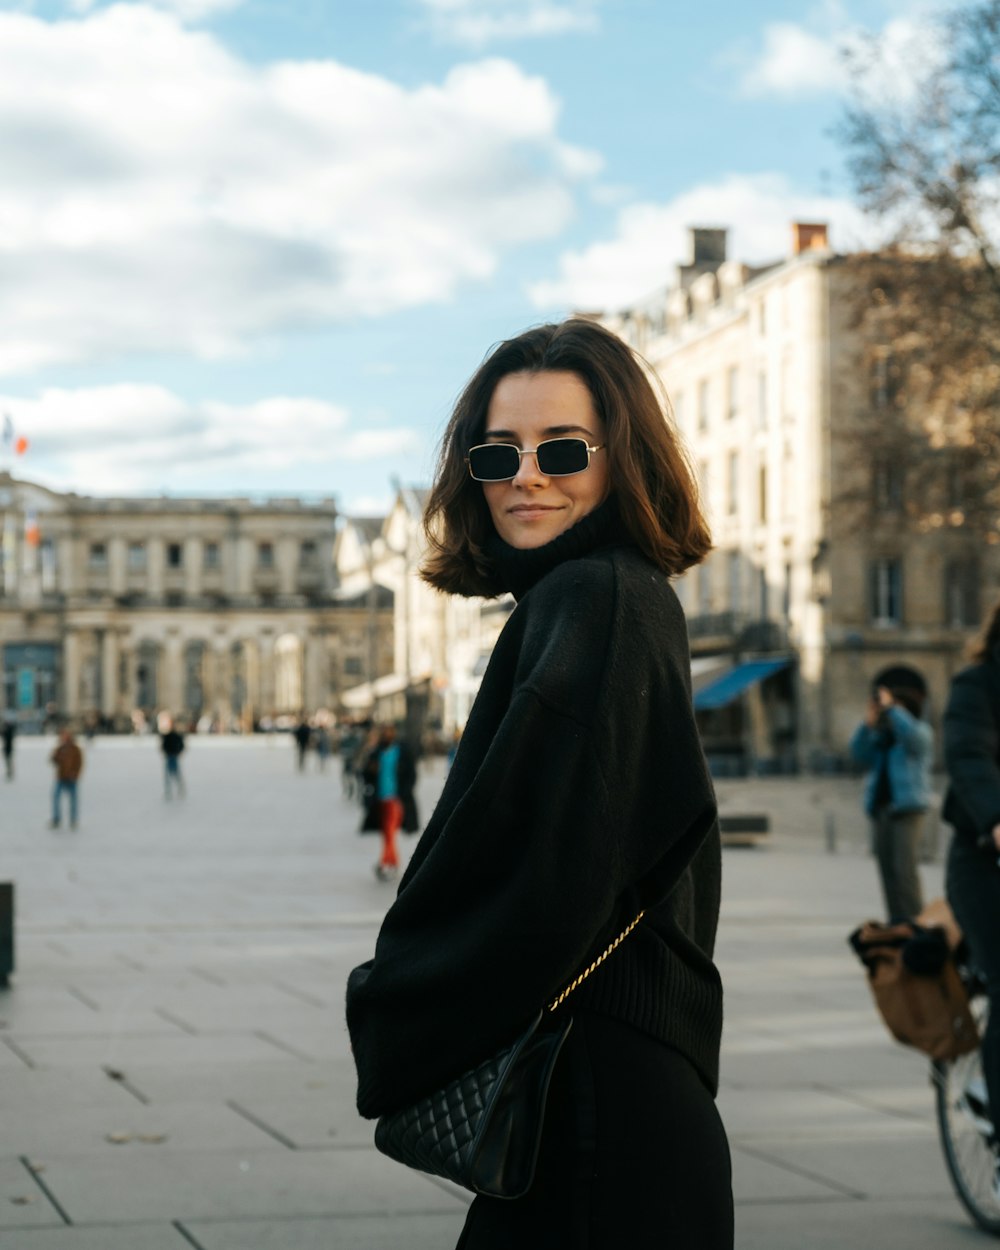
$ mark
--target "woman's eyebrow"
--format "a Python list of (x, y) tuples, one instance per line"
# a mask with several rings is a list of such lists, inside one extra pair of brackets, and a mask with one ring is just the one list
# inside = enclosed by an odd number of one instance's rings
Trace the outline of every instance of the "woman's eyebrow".
[[(547, 427), (541, 432), (543, 438), (555, 437), (581, 433), (589, 438), (595, 437), (593, 431), (581, 425), (558, 425)], [(484, 432), (484, 438), (488, 440), (492, 439), (510, 442), (518, 442), (520, 436), (513, 431), (495, 429)]]

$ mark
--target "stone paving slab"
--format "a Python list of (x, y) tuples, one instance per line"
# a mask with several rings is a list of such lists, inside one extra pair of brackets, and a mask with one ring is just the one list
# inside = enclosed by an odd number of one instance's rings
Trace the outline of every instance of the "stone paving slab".
[(382, 1216), (305, 1220), (259, 1221), (253, 1224), (193, 1222), (187, 1225), (202, 1250), (293, 1250), (443, 1250), (456, 1244), (466, 1218), (463, 1210), (444, 1215), (430, 1215), (411, 1212), (402, 1217), (392, 1218)]
[(816, 1201), (805, 1204), (780, 1204), (747, 1202), (741, 1205), (737, 1222), (736, 1250), (774, 1250), (778, 1247), (800, 1250), (914, 1250), (914, 1246), (940, 1250), (985, 1250), (992, 1242), (966, 1221), (955, 1204), (944, 1203), (938, 1198), (911, 1197), (904, 1200)]
[(108, 1211), (115, 1211), (116, 1222), (272, 1218), (277, 1214), (301, 1216), (404, 1215), (409, 1212), (446, 1213), (454, 1209), (456, 1199), (426, 1179), (399, 1166), (390, 1172), (374, 1151), (294, 1152), (276, 1147), (259, 1151), (229, 1152), (206, 1150), (170, 1154), (150, 1149), (124, 1154), (51, 1155), (44, 1158), (44, 1182), (74, 1225), (107, 1221)]
[(192, 1242), (172, 1223), (116, 1226), (104, 1225), (88, 1228), (62, 1226), (58, 1228), (30, 1230), (24, 1229), (0, 1242), (4, 1250), (190, 1250)]
[(0, 1153), (0, 1245), (6, 1250), (9, 1244), (13, 1250), (14, 1235), (8, 1230), (57, 1225), (62, 1222), (58, 1212), (38, 1185), (24, 1159)]

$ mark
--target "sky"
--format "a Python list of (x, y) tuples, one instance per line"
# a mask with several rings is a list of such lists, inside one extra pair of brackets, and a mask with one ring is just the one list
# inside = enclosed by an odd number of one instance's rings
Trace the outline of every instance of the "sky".
[(846, 99), (841, 49), (869, 31), (900, 47), (926, 17), (922, 0), (702, 0), (172, 0), (0, 0), (0, 413), (29, 448), (0, 453), (0, 466), (49, 487), (93, 494), (333, 496), (347, 515), (377, 515), (389, 507), (396, 483), (427, 485), (452, 403), (493, 343), (578, 310), (615, 310), (664, 287), (687, 255), (690, 226), (728, 226), (730, 257), (756, 264), (787, 255), (791, 220), (827, 220), (834, 249), (848, 252), (867, 240), (836, 134)]

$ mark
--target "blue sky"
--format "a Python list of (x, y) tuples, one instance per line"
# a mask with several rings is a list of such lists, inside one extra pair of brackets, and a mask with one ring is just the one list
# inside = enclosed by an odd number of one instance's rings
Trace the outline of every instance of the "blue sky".
[(493, 341), (573, 310), (619, 307), (666, 283), (685, 252), (687, 226), (730, 226), (730, 255), (757, 262), (784, 255), (793, 218), (830, 220), (834, 247), (847, 251), (864, 238), (833, 132), (844, 104), (839, 48), (866, 29), (902, 44), (925, 12), (919, 0), (707, 1), (697, 6), (662, 0), (311, 0), (0, 0), (0, 408), (31, 443), (27, 454), (5, 461), (20, 477), (85, 492), (333, 494), (348, 513), (386, 507), (393, 478), (425, 483), (452, 400)]

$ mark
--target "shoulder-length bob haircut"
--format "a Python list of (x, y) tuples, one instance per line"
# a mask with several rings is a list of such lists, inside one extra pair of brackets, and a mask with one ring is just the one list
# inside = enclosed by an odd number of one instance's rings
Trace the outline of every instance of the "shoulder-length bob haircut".
[(700, 505), (696, 478), (679, 437), (649, 378), (651, 371), (619, 337), (590, 320), (571, 319), (559, 324), (542, 325), (495, 346), (459, 396), (442, 441), (437, 470), (423, 519), (429, 551), (420, 572), (426, 581), (442, 591), (468, 596), (494, 596), (502, 592), (485, 549), (494, 529), (481, 484), (470, 477), (466, 460), (469, 449), (483, 440), (489, 406), (498, 382), (509, 374), (565, 371), (576, 375), (587, 385), (597, 414), (605, 423), (611, 487), (622, 520), (633, 541), (657, 567), (672, 576), (701, 561), (711, 549), (711, 536)]

